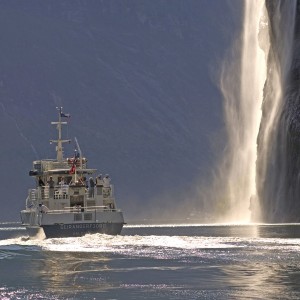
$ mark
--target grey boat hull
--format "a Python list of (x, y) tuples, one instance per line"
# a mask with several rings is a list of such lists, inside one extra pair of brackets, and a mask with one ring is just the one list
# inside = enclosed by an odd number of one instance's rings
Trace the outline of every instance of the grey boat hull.
[(46, 238), (55, 238), (74, 237), (78, 237), (83, 236), (86, 234), (91, 234), (98, 233), (103, 234), (116, 235), (120, 234), (124, 223), (79, 223), (75, 224), (64, 224), (42, 225), (36, 229), (36, 226), (34, 231), (32, 227), (27, 227), (27, 231), (30, 236), (35, 236), (38, 231), (37, 229), (43, 229)]

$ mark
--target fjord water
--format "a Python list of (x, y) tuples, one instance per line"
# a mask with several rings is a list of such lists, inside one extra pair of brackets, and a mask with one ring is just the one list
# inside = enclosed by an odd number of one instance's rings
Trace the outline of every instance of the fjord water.
[(126, 226), (120, 236), (110, 236), (97, 234), (76, 238), (33, 240), (27, 239), (25, 231), (17, 224), (0, 224), (0, 299), (7, 299), (300, 299), (300, 224), (254, 225), (144, 225)]

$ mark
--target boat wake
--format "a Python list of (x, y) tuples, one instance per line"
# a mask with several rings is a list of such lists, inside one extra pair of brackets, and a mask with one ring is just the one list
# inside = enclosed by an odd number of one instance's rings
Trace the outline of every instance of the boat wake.
[(0, 241), (0, 259), (10, 258), (15, 253), (21, 251), (22, 255), (27, 255), (31, 252), (37, 251), (42, 252), (57, 252), (74, 253), (78, 252), (95, 253), (106, 253), (112, 255), (131, 257), (150, 257), (156, 259), (164, 259), (190, 257), (205, 257), (211, 255), (212, 251), (220, 253), (224, 251), (224, 255), (228, 255), (229, 250), (239, 249), (247, 251), (266, 250), (272, 248), (275, 252), (281, 250), (300, 252), (300, 239), (264, 238), (232, 237), (215, 237), (193, 236), (159, 236), (155, 235), (145, 236), (138, 235), (114, 236), (102, 234), (96, 234), (90, 235), (88, 234), (82, 237), (66, 238), (60, 238), (40, 240), (27, 239), (22, 237)]

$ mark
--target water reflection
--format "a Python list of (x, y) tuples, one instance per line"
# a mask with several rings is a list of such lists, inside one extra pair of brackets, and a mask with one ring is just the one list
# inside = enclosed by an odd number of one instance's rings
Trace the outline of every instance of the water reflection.
[(58, 252), (44, 252), (40, 258), (33, 260), (31, 267), (32, 274), (37, 272), (42, 285), (46, 288), (54, 292), (59, 291), (69, 292), (90, 291), (103, 291), (109, 289), (112, 285), (107, 279), (107, 273), (112, 270), (109, 265), (110, 259), (98, 253)]
[(258, 235), (258, 237), (267, 238), (300, 238), (300, 224), (272, 224), (268, 225), (264, 224), (260, 224), (262, 225), (257, 225)]
[(239, 299), (249, 299), (249, 294), (251, 294), (251, 299), (298, 299), (300, 291), (299, 282), (300, 278), (298, 261), (287, 264), (284, 261), (282, 264), (278, 261), (272, 263), (254, 262), (247, 261), (249, 263), (244, 263), (222, 266), (223, 275), (218, 279), (221, 280), (225, 283), (227, 289), (229, 288), (238, 291), (239, 295)]

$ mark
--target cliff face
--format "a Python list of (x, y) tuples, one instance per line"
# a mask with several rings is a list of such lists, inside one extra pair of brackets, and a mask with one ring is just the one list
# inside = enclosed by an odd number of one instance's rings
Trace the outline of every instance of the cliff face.
[[(263, 116), (258, 139), (257, 184), (262, 214), (262, 220), (269, 222), (296, 222), (300, 221), (300, 178), (299, 174), (300, 164), (300, 142), (299, 77), (300, 65), (299, 61), (300, 45), (300, 1), (271, 1), (266, 0), (266, 4), (270, 20), (269, 29), (270, 27), (271, 49), (268, 58), (268, 76), (264, 90)], [(270, 107), (274, 104), (274, 98), (278, 98), (277, 106), (278, 104), (277, 116), (272, 128), (268, 128), (268, 124)]]
[[(211, 134), (221, 127), (221, 97), (214, 81), (218, 66), (239, 23), (240, 13), (239, 1), (171, 1), (113, 1), (36, 1), (2, 0), (0, 4), (0, 74), (1, 170), (1, 183), (0, 188), (2, 208), (0, 218), (6, 220), (18, 220), (18, 211), (24, 206), (27, 190), (33, 183), (28, 176), (32, 160), (55, 157), (54, 145), (49, 145), (48, 140), (55, 137), (55, 131), (50, 124), (56, 117), (56, 106), (63, 106), (65, 112), (72, 115), (69, 126), (65, 133), (68, 138), (77, 137), (84, 155), (89, 158), (89, 166), (99, 168), (100, 172), (110, 174), (116, 186), (118, 204), (122, 207), (129, 218), (139, 218), (154, 207), (160, 212), (162, 205), (174, 207), (184, 199), (193, 182), (206, 175), (212, 163), (211, 147)], [(65, 156), (73, 155), (73, 147), (65, 146)]]

